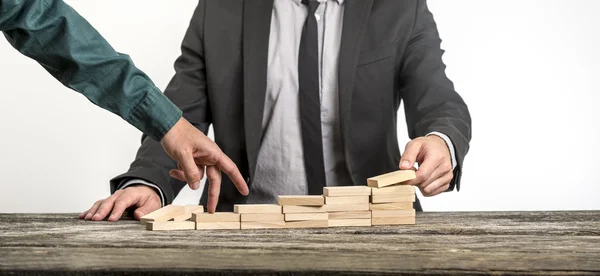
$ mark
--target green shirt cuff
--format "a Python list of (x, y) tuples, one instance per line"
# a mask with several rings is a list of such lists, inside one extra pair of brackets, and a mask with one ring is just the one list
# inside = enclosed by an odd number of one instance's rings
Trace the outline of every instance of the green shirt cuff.
[(164, 136), (175, 124), (182, 116), (182, 111), (175, 105), (162, 93), (158, 89), (148, 92), (143, 101), (138, 104), (133, 110), (131, 114), (125, 120), (156, 141), (161, 141)]

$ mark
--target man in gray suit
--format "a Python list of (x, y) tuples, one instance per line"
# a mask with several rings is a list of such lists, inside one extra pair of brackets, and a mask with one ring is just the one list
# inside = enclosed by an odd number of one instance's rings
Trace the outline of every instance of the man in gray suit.
[[(164, 93), (183, 111), (185, 118), (205, 133), (213, 124), (216, 144), (236, 163), (249, 186), (249, 196), (242, 196), (230, 180), (210, 181), (221, 176), (218, 171), (206, 171), (210, 184), (206, 186), (200, 202), (210, 211), (231, 211), (235, 203), (274, 203), (280, 194), (321, 194), (323, 186), (364, 185), (369, 177), (401, 169), (411, 169), (418, 162), (417, 177), (408, 184), (417, 186), (426, 197), (459, 188), (463, 162), (471, 140), (471, 121), (468, 108), (445, 74), (436, 23), (424, 0), (403, 1), (391, 0), (230, 0), (212, 1), (200, 0), (182, 44), (182, 53), (175, 64), (176, 73)], [(126, 208), (136, 207), (136, 218), (171, 202), (185, 184), (183, 174), (155, 140), (145, 137), (136, 157), (127, 172), (111, 180), (112, 196), (97, 202), (80, 217), (99, 221), (111, 213), (109, 220), (117, 220)], [(397, 136), (397, 110), (403, 100), (410, 139), (401, 157)], [(418, 199), (414, 209), (422, 210)]]

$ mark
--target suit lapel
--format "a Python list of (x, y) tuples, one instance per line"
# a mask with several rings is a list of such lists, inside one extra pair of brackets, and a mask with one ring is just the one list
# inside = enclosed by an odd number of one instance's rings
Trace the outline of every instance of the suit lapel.
[(346, 1), (344, 14), (342, 35), (339, 56), (339, 66), (338, 70), (339, 88), (340, 119), (342, 138), (342, 142), (349, 172), (353, 172), (349, 164), (347, 142), (350, 137), (351, 114), (352, 92), (354, 87), (355, 75), (362, 42), (371, 11), (373, 0), (357, 0), (355, 1)]
[(243, 63), (244, 85), (244, 118), (246, 145), (247, 154), (249, 165), (249, 174), (253, 179), (255, 170), (258, 151), (262, 134), (262, 122), (265, 96), (266, 90), (268, 51), (271, 18), (273, 5), (273, 0), (244, 0), (243, 25)]

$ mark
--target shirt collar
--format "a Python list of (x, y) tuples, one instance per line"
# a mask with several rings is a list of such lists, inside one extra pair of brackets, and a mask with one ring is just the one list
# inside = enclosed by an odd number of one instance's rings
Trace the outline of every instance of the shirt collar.
[[(298, 5), (302, 5), (302, 0), (291, 0)], [(331, 1), (336, 1), (340, 5), (344, 4), (345, 0), (333, 0)], [(327, 0), (316, 0), (322, 3), (325, 2), (329, 1)]]

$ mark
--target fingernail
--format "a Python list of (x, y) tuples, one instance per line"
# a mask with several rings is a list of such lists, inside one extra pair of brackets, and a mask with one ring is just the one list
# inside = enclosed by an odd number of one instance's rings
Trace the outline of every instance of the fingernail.
[(92, 214), (88, 213), (85, 217), (85, 218), (83, 219), (88, 220), (92, 217)]
[(92, 218), (93, 219), (97, 219), (101, 216), (99, 214), (95, 214)]
[(200, 182), (198, 182), (200, 181), (196, 182), (193, 184), (194, 190), (196, 190), (200, 188)]
[(406, 168), (410, 167), (410, 162), (406, 161), (403, 161), (402, 163), (402, 167), (405, 167)]

